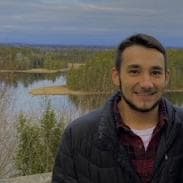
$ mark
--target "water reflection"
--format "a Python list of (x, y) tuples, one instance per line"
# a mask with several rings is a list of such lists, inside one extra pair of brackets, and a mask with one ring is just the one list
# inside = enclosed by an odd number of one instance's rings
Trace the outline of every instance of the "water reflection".
[(105, 103), (106, 101), (110, 96), (108, 93), (108, 95), (104, 95), (100, 94), (101, 95), (91, 95), (75, 96), (69, 96), (69, 98), (72, 102), (75, 107), (80, 109), (84, 113), (90, 111), (99, 107)]
[[(41, 80), (41, 78), (38, 79), (33, 81), (31, 85), (30, 82), (28, 86), (23, 85), (25, 84), (19, 81), (17, 86), (18, 87), (14, 88), (14, 94), (16, 97), (16, 108), (17, 112), (35, 113), (39, 113), (41, 116), (41, 110), (43, 110), (43, 108), (45, 100), (51, 100), (51, 105), (52, 103), (53, 108), (58, 109), (57, 112), (60, 109), (70, 106), (70, 103), (68, 97), (64, 96), (34, 96), (30, 94), (30, 91), (35, 88), (45, 87), (50, 86), (54, 86), (65, 85), (66, 83), (65, 75), (55, 76), (54, 80), (50, 79), (50, 77), (48, 78), (43, 74), (41, 75), (47, 79)], [(27, 75), (27, 79), (29, 79), (28, 77)], [(36, 76), (38, 76), (37, 73)]]
[[(111, 95), (107, 94), (109, 95), (97, 95), (79, 96), (69, 96), (70, 100), (72, 101), (76, 108), (78, 108), (83, 111), (83, 113), (90, 111), (103, 105), (108, 99)], [(174, 104), (178, 106), (183, 106), (183, 93), (179, 92), (179, 93), (174, 92), (168, 93), (166, 93), (165, 96), (166, 97)]]
[(8, 86), (12, 87), (13, 86), (14, 88), (18, 87), (18, 84), (22, 84), (24, 87), (28, 87), (34, 83), (40, 81), (46, 80), (50, 80), (50, 81), (54, 82), (60, 77), (61, 73), (53, 73), (49, 74), (37, 73), (0, 73), (0, 81), (4, 83)]

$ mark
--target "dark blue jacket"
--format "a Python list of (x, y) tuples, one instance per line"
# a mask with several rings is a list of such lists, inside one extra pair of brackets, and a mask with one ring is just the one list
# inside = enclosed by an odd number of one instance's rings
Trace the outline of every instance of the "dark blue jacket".
[[(106, 104), (105, 106), (78, 119), (73, 122), (67, 127), (63, 136), (61, 145), (58, 153), (56, 159), (53, 171), (52, 183), (141, 183), (140, 179), (131, 165), (126, 152), (123, 146), (119, 144), (115, 125), (111, 111), (111, 103), (113, 99), (112, 97)], [(155, 171), (151, 183), (183, 183), (183, 111), (179, 108), (174, 107), (170, 102), (165, 99), (166, 102), (169, 120), (168, 125), (162, 134), (157, 154), (155, 166)]]

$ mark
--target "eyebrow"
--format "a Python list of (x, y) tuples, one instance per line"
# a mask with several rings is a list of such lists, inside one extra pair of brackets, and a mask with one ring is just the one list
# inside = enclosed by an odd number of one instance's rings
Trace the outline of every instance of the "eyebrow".
[(133, 68), (140, 68), (140, 66), (136, 64), (132, 64), (127, 66), (128, 69)]
[[(136, 69), (140, 68), (140, 66), (136, 64), (130, 64), (132, 65), (128, 65), (127, 68), (130, 69)], [(160, 66), (152, 66), (152, 69), (155, 70), (162, 70), (164, 69)]]
[(153, 66), (152, 69), (157, 70), (163, 70), (163, 68), (159, 66)]

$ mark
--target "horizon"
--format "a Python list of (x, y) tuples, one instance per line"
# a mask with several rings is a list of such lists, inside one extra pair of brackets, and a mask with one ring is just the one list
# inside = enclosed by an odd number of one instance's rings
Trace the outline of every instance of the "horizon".
[[(91, 45), (87, 44), (89, 45), (83, 44), (55, 44), (39, 43), (26, 43), (16, 42), (12, 43), (14, 42), (4, 43), (0, 42), (0, 46), (19, 47), (27, 47), (25, 46), (30, 47), (56, 47), (75, 48), (81, 47), (82, 48), (108, 48), (110, 49), (117, 48), (118, 45), (95, 45), (89, 44)], [(179, 46), (165, 46), (166, 49), (183, 49), (183, 46), (177, 47)]]

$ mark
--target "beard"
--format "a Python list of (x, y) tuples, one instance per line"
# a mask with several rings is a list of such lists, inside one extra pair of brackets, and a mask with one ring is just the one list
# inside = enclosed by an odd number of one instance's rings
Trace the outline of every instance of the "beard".
[(124, 95), (122, 91), (121, 92), (122, 95), (121, 96), (131, 109), (132, 109), (138, 112), (149, 112), (156, 108), (159, 104), (161, 100), (161, 98), (154, 103), (151, 107), (147, 108), (143, 109), (145, 108), (141, 108), (137, 106)]
[[(120, 86), (119, 87), (121, 95), (121, 99), (123, 98), (126, 103), (127, 103), (130, 108), (138, 112), (145, 112), (143, 113), (149, 112), (156, 108), (159, 104), (161, 100), (161, 98), (154, 103), (151, 107), (147, 108), (143, 109), (145, 108), (141, 108), (137, 106), (124, 95), (121, 82), (121, 78), (119, 81)], [(149, 90), (148, 92), (147, 90), (145, 91), (152, 94), (158, 92), (154, 90), (153, 91)]]

